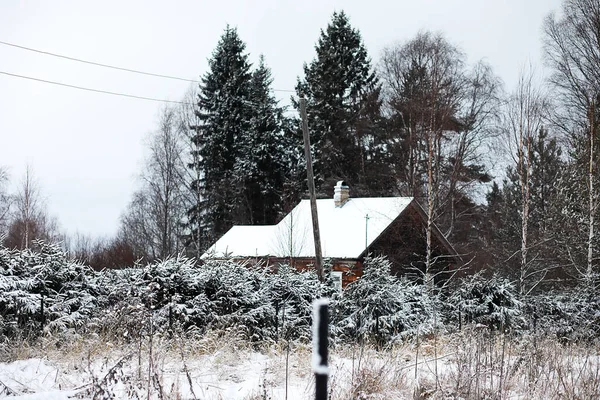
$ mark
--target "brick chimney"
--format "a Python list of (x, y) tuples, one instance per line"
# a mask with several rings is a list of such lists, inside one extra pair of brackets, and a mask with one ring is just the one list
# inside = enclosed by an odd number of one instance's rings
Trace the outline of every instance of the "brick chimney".
[(334, 195), (333, 200), (334, 198), (335, 207), (342, 207), (349, 199), (349, 186), (343, 181), (338, 181), (334, 189)]

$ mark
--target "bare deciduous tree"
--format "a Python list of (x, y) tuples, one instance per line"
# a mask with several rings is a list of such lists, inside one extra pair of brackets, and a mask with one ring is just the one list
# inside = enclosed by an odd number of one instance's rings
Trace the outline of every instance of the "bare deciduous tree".
[(424, 276), (426, 285), (432, 284), (432, 233), (434, 221), (437, 217), (441, 181), (442, 143), (459, 106), (461, 87), (464, 83), (463, 74), (463, 55), (440, 35), (421, 33), (414, 39), (401, 46), (385, 50), (382, 64), (384, 72), (383, 77), (388, 93), (388, 105), (393, 113), (397, 115), (401, 128), (405, 132), (408, 145), (406, 165), (407, 172), (404, 180), (408, 185), (409, 195), (418, 196), (424, 184), (427, 217), (427, 247)]
[[(520, 196), (521, 242), (520, 252), (521, 258), (518, 279), (519, 292), (523, 295), (530, 291), (543, 279), (544, 271), (535, 267), (535, 263), (527, 257), (530, 246), (528, 229), (530, 214), (531, 194), (530, 190), (532, 175), (532, 147), (543, 127), (543, 123), (548, 114), (548, 105), (545, 96), (536, 84), (534, 72), (530, 70), (521, 74), (516, 90), (510, 97), (507, 103), (504, 122), (503, 126), (507, 151), (512, 158), (516, 173), (519, 179)], [(532, 278), (537, 281), (526, 288), (527, 282)]]
[(27, 166), (25, 173), (14, 197), (14, 207), (11, 213), (11, 220), (8, 233), (4, 241), (5, 246), (19, 249), (30, 248), (34, 240), (43, 240), (51, 242), (60, 239), (57, 226), (56, 220), (47, 215), (45, 202), (41, 194), (40, 186), (36, 179), (30, 166)]
[(571, 139), (571, 149), (578, 149), (578, 142), (587, 142), (584, 153), (576, 156), (581, 160), (587, 159), (587, 163), (578, 162), (583, 170), (581, 176), (586, 175), (588, 233), (587, 234), (587, 266), (583, 275), (584, 281), (590, 281), (593, 274), (597, 272), (595, 266), (594, 248), (597, 244), (595, 229), (597, 223), (596, 214), (598, 210), (598, 195), (595, 183), (597, 173), (598, 145), (597, 131), (598, 117), (597, 105), (600, 98), (600, 2), (596, 0), (563, 0), (563, 16), (559, 19), (553, 14), (549, 15), (544, 23), (545, 37), (545, 53), (547, 62), (554, 70), (550, 81), (557, 90), (557, 98), (561, 106), (555, 118), (555, 123), (566, 131)]
[(402, 194), (418, 197), (425, 205), (428, 217), (427, 232), (428, 246), (425, 275), (427, 280), (432, 262), (431, 251), (431, 236), (434, 221), (445, 228), (447, 235), (454, 235), (454, 225), (459, 213), (456, 207), (459, 201), (463, 203), (473, 203), (469, 200), (463, 201), (478, 183), (490, 179), (485, 170), (483, 144), (492, 136), (491, 121), (497, 107), (500, 84), (487, 65), (479, 63), (470, 72), (466, 67), (463, 54), (442, 36), (429, 33), (421, 33), (411, 41), (385, 50), (380, 67), (386, 102), (386, 109), (392, 122), (392, 128), (399, 137), (391, 140), (395, 147), (397, 179)]
[(550, 80), (556, 89), (559, 102), (561, 106), (560, 120), (555, 121), (570, 132), (577, 126), (587, 131), (588, 125), (588, 112), (592, 103), (596, 101), (600, 91), (600, 43), (598, 39), (598, 33), (600, 29), (600, 3), (596, 0), (563, 0), (563, 14), (560, 20), (553, 13), (547, 17), (544, 24), (545, 37), (544, 46), (547, 64), (554, 69)]
[(7, 171), (4, 168), (0, 167), (0, 241), (7, 232), (8, 227), (9, 215), (12, 199), (8, 191), (8, 184), (9, 180)]
[[(202, 181), (201, 157), (197, 149), (199, 147), (193, 142), (197, 132), (192, 128), (199, 126), (200, 122), (194, 107), (198, 95), (196, 87), (192, 86), (185, 95), (183, 103), (178, 110), (178, 128), (183, 140), (183, 152), (182, 157), (187, 168), (182, 171), (183, 197), (183, 201), (187, 210), (191, 210), (201, 204), (203, 200), (202, 189), (198, 183)], [(186, 223), (185, 226), (194, 226), (197, 230), (193, 232), (189, 231), (184, 232), (185, 238), (185, 244), (188, 252), (198, 260), (202, 254), (204, 250), (210, 244), (204, 243), (200, 224), (192, 224)], [(185, 215), (185, 220), (189, 223), (189, 215)]]
[(122, 218), (121, 237), (141, 253), (145, 253), (149, 259), (165, 258), (181, 252), (183, 248), (182, 235), (182, 222), (185, 212), (182, 180), (186, 169), (183, 157), (184, 151), (183, 142), (175, 108), (164, 108), (160, 117), (158, 130), (151, 135), (148, 142), (148, 154), (141, 177), (141, 188), (135, 193), (131, 202)]

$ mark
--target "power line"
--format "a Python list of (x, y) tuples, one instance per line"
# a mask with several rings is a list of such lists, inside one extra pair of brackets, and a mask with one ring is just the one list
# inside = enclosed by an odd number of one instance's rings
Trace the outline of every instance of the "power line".
[(82, 90), (87, 91), (112, 95), (132, 98), (145, 100), (159, 102), (180, 104), (193, 105), (190, 103), (179, 101), (167, 100), (147, 97), (128, 94), (96, 89), (67, 84), (59, 82), (52, 81), (31, 77), (0, 71), (0, 74), (40, 82), (61, 86)]
[[(106, 94), (125, 97), (144, 100), (158, 102), (177, 104), (188, 105), (193, 106), (196, 104), (187, 102), (154, 98), (141, 96), (122, 93), (90, 88), (74, 85), (53, 81), (37, 78), (15, 74), (3, 71), (0, 71), (0, 74), (34, 81), (66, 87), (90, 92)], [(244, 102), (249, 104), (253, 104), (253, 103), (245, 99)], [(283, 112), (297, 112), (294, 110), (286, 110)]]
[(40, 50), (27, 47), (2, 41), (0, 41), (0, 44), (17, 48), (38, 53), (77, 62), (108, 68), (129, 72), (134, 73), (157, 77), (176, 80), (191, 82), (197, 82), (199, 81), (177, 77), (147, 72), (105, 64), (76, 58), (58, 54)]
[[(0, 41), (0, 44), (38, 53), (68, 60), (111, 69), (151, 76), (160, 78), (176, 80), (194, 83), (200, 83), (200, 81), (168, 75), (159, 74), (121, 67), (111, 65), (77, 58), (58, 54), (46, 51), (36, 49), (2, 41)], [(275, 89), (271, 89), (276, 92), (284, 92), (295, 93), (295, 90)]]

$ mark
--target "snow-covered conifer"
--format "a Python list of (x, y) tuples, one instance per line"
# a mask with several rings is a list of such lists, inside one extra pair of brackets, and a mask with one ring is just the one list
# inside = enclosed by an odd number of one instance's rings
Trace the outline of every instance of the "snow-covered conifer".
[(420, 332), (429, 332), (433, 327), (435, 300), (424, 287), (407, 281), (390, 274), (391, 263), (385, 258), (378, 257), (367, 260), (364, 267), (364, 273), (362, 277), (348, 286), (344, 295), (338, 304), (339, 312), (335, 328), (341, 337), (364, 339), (372, 339), (381, 342), (398, 339)]
[(227, 231), (238, 220), (242, 210), (241, 191), (243, 180), (236, 173), (236, 164), (241, 154), (241, 146), (250, 129), (250, 90), (251, 74), (248, 56), (245, 52), (245, 45), (234, 28), (227, 27), (209, 61), (209, 70), (201, 80), (196, 113), (200, 125), (195, 126), (195, 135), (192, 139), (199, 157), (197, 165), (189, 166), (202, 170), (197, 174), (203, 178), (193, 184), (202, 191), (202, 201), (191, 208), (188, 214), (189, 225), (188, 230), (193, 235), (201, 234), (202, 238), (193, 238), (195, 243), (203, 242), (205, 248)]
[(343, 12), (334, 12), (331, 21), (326, 29), (322, 30), (316, 47), (316, 58), (309, 64), (304, 65), (304, 78), (299, 80), (296, 87), (297, 95), (307, 98), (307, 113), (312, 146), (317, 190), (325, 191), (333, 186), (332, 182), (341, 179), (356, 183), (354, 187), (359, 188), (365, 182), (366, 166), (370, 161), (369, 152), (374, 149), (372, 142), (377, 131), (375, 122), (380, 114), (379, 92), (380, 87), (359, 31), (351, 26), (348, 16)]
[(270, 70), (261, 55), (257, 68), (252, 73), (250, 85), (249, 107), (251, 108), (248, 133), (240, 138), (240, 150), (235, 167), (236, 175), (243, 177), (243, 191), (242, 196), (245, 209), (243, 219), (237, 223), (263, 224), (275, 224), (282, 213), (282, 199), (285, 179), (289, 174), (292, 143), (285, 131), (286, 123), (282, 107), (280, 107), (271, 90), (272, 78)]
[(461, 318), (463, 322), (484, 324), (492, 328), (505, 330), (517, 328), (522, 325), (523, 321), (521, 314), (522, 303), (517, 297), (514, 285), (507, 280), (495, 276), (487, 280), (478, 273), (461, 281), (446, 301), (449, 317)]

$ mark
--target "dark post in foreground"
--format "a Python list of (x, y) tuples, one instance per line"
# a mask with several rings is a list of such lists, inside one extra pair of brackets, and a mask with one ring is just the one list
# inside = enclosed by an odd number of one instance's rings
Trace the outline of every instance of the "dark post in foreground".
[(312, 363), (315, 376), (315, 400), (326, 400), (328, 392), (328, 376), (329, 372), (328, 365), (328, 299), (316, 299), (313, 304), (313, 339), (312, 337), (313, 346)]
[(304, 142), (307, 171), (307, 180), (310, 198), (314, 240), (315, 254), (315, 265), (319, 279), (322, 283), (324, 280), (323, 267), (321, 246), (316, 199), (314, 180), (312, 161), (310, 146), (310, 141), (308, 129), (308, 124), (306, 110), (306, 99), (302, 97), (299, 99), (300, 105), (300, 111), (302, 122), (302, 127)]

